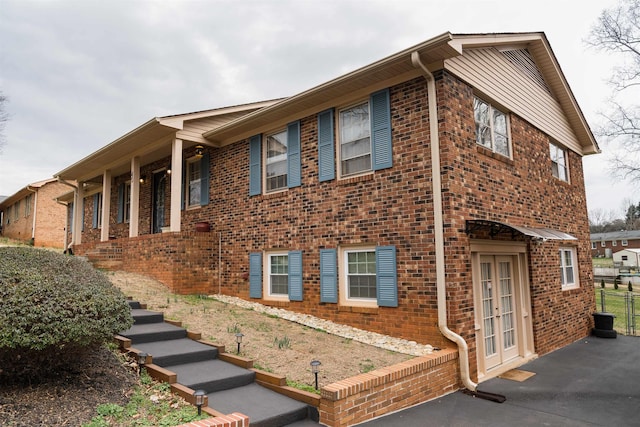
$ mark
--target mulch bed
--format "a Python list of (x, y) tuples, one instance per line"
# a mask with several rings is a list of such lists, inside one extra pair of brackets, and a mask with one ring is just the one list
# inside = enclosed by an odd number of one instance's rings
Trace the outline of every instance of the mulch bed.
[(0, 425), (7, 427), (22, 426), (80, 426), (90, 421), (96, 414), (96, 406), (105, 403), (115, 403), (123, 405), (129, 401), (128, 397), (137, 381), (137, 376), (134, 370), (106, 348), (101, 348), (86, 362), (67, 371), (57, 373), (51, 378), (39, 384), (24, 384), (14, 385), (0, 384)]

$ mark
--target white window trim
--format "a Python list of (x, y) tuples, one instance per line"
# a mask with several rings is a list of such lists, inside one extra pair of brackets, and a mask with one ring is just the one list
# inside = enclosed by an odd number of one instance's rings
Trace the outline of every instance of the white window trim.
[(263, 299), (267, 300), (278, 301), (289, 301), (289, 294), (273, 294), (271, 291), (271, 257), (276, 256), (288, 256), (289, 255), (288, 251), (279, 250), (275, 251), (264, 252), (263, 269)]
[(621, 245), (624, 246), (628, 246), (628, 240), (624, 239), (621, 240)]
[(615, 247), (617, 246), (617, 240), (612, 240), (612, 246)]
[(194, 156), (187, 159), (185, 167), (186, 167), (185, 189), (184, 193), (185, 197), (185, 210), (191, 210), (196, 209), (201, 207), (199, 195), (198, 200), (195, 204), (190, 204), (191, 165), (197, 164), (200, 169), (200, 194), (202, 191), (202, 171), (200, 165), (200, 158)]
[(597, 249), (597, 245), (596, 242), (591, 242), (591, 249), (595, 249), (593, 250)]
[(339, 247), (339, 301), (340, 305), (356, 307), (363, 307), (378, 308), (378, 303), (377, 298), (349, 298), (348, 285), (348, 279), (347, 275), (348, 269), (347, 265), (348, 261), (347, 254), (353, 252), (376, 252), (376, 246), (359, 246), (355, 247)]
[[(268, 137), (274, 135), (281, 133), (285, 133), (285, 137), (288, 143), (288, 131), (287, 127), (264, 133), (263, 135), (262, 154), (261, 152), (263, 168), (261, 172), (262, 177), (263, 191), (266, 194), (271, 194), (281, 192), (288, 190), (289, 176), (288, 165), (286, 174), (287, 180), (287, 184), (283, 187), (278, 188), (270, 190), (268, 188), (267, 172), (268, 148)], [(288, 162), (288, 152), (289, 148), (287, 145), (287, 152), (285, 155)]]
[(369, 140), (370, 169), (346, 175), (343, 171), (342, 164), (342, 126), (341, 113), (346, 110), (348, 110), (366, 103), (369, 114), (369, 127), (371, 130), (371, 103), (369, 99), (361, 99), (361, 100), (339, 108), (337, 111), (336, 127), (337, 127), (335, 135), (336, 139), (336, 155), (338, 175), (338, 179), (347, 179), (359, 176), (371, 174), (374, 172), (373, 167), (373, 155), (372, 136), (370, 131)]
[(604, 241), (601, 241), (601, 247), (606, 247), (606, 241), (602, 240)]
[[(561, 246), (559, 249), (559, 256), (561, 275), (562, 273), (561, 282), (561, 287), (563, 291), (566, 290), (576, 289), (580, 287), (579, 280), (578, 262), (577, 255), (577, 251), (575, 247)], [(565, 277), (565, 270), (567, 266), (564, 263), (564, 256), (563, 256), (565, 252), (570, 252), (571, 256), (571, 266), (573, 269), (573, 282), (567, 282)]]
[[(495, 126), (493, 120), (493, 114), (490, 112), (489, 116), (490, 120), (491, 138), (492, 147), (487, 147), (479, 143), (476, 134), (476, 145), (477, 145), (491, 151), (492, 152), (501, 156), (509, 159), (513, 159), (513, 153), (512, 138), (510, 128), (510, 115), (506, 112), (501, 109), (494, 106), (494, 104), (479, 96), (475, 96), (473, 100), (477, 99), (488, 105), (491, 111), (496, 110), (503, 114), (505, 116), (507, 144), (509, 152), (509, 156), (506, 156), (502, 153), (496, 151), (495, 147), (494, 136), (494, 132)], [(474, 106), (473, 112), (474, 114), (474, 126), (475, 124), (475, 104)]]

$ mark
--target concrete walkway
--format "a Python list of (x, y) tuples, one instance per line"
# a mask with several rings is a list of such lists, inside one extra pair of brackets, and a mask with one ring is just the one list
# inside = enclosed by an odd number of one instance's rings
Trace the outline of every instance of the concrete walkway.
[(619, 336), (615, 339), (588, 337), (524, 365), (518, 369), (535, 373), (535, 375), (521, 382), (497, 378), (479, 384), (478, 390), (505, 395), (507, 400), (502, 404), (468, 396), (460, 391), (409, 409), (362, 424), (367, 427), (392, 426), (414, 427), (437, 426), (640, 426), (640, 337)]

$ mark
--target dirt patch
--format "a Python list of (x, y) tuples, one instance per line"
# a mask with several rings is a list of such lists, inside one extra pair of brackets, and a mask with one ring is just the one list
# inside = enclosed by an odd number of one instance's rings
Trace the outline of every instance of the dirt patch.
[(43, 383), (28, 385), (0, 385), (0, 425), (9, 427), (28, 426), (79, 426), (90, 421), (96, 414), (96, 406), (106, 403), (126, 404), (137, 381), (137, 376), (132, 368), (125, 365), (123, 361), (106, 348), (102, 348), (83, 364), (68, 371), (56, 373), (55, 377)]
[(108, 278), (127, 295), (147, 304), (149, 310), (162, 311), (167, 319), (182, 321), (184, 326), (190, 330), (202, 332), (202, 338), (225, 346), (228, 352), (235, 353), (237, 349), (235, 335), (238, 331), (244, 335), (240, 354), (255, 361), (256, 366), (285, 376), (290, 380), (313, 386), (314, 378), (311, 372), (310, 363), (314, 358), (321, 362), (319, 377), (320, 386), (409, 359), (408, 355), (397, 353), (336, 336), (289, 321), (210, 299), (203, 299), (193, 296), (181, 296), (172, 294), (162, 283), (145, 276), (124, 272), (108, 272)]

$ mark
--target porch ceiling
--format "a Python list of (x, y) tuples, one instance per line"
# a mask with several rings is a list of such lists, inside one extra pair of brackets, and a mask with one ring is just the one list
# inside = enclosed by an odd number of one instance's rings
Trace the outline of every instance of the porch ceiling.
[(477, 231), (484, 231), (493, 236), (503, 233), (510, 233), (513, 235), (520, 234), (531, 237), (535, 239), (546, 240), (577, 240), (577, 238), (567, 233), (553, 229), (541, 227), (528, 227), (509, 224), (496, 221), (484, 220), (466, 220), (466, 233), (471, 234)]

